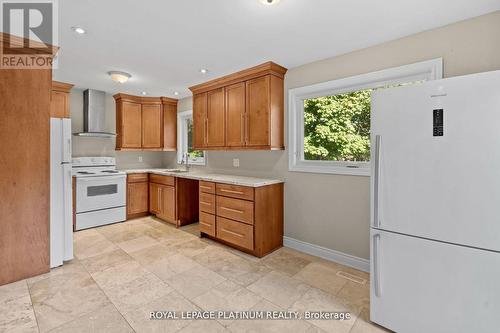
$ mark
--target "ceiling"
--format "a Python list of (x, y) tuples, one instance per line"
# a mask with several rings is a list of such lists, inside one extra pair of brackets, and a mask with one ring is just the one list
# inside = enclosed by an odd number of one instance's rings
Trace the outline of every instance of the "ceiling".
[[(500, 0), (283, 0), (275, 6), (262, 5), (258, 0), (150, 0), (146, 1), (128, 0), (59, 0), (59, 43), (61, 47), (58, 57), (58, 68), (54, 70), (54, 79), (74, 84), (78, 87), (99, 89), (111, 93), (121, 92), (135, 94), (145, 91), (150, 95), (175, 97), (172, 93), (177, 90), (182, 98), (191, 95), (187, 87), (267, 61), (273, 61), (289, 68), (363, 48), (500, 9)], [(112, 70), (126, 71), (133, 76), (125, 85), (113, 82), (106, 73)], [(87, 29), (87, 34), (79, 35), (71, 30), (74, 25)], [(201, 67), (210, 70), (207, 74), (200, 74)]]

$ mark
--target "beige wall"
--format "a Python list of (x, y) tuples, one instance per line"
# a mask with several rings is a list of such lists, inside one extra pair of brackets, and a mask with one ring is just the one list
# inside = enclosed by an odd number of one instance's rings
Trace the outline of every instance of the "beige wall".
[[(137, 168), (160, 167), (163, 165), (163, 161), (164, 153), (158, 152), (115, 152), (115, 138), (107, 138), (79, 137), (73, 136), (73, 157), (88, 156), (115, 156), (117, 160), (117, 164), (119, 168)], [(72, 133), (83, 131), (83, 90), (74, 88), (71, 92), (70, 97), (70, 105), (72, 124)], [(116, 131), (115, 103), (113, 97), (107, 93), (106, 98), (106, 104), (105, 108), (106, 116), (107, 131), (115, 133)], [(140, 163), (138, 160), (138, 156), (142, 156), (144, 162)]]
[[(271, 177), (280, 177), (286, 179), (285, 194), (285, 235), (299, 240), (367, 259), (369, 254), (369, 177), (349, 176), (288, 172), (288, 152), (209, 152), (207, 170)], [(500, 69), (500, 11), (491, 14), (400, 39), (347, 54), (297, 67), (289, 70), (285, 80), (286, 89), (294, 88), (312, 84), (403, 65), (440, 57), (444, 59), (444, 76), (447, 77)], [(190, 110), (192, 106), (191, 97), (180, 101), (178, 111)], [(240, 158), (240, 169), (232, 168), (232, 158)], [(173, 157), (165, 157), (165, 163), (175, 164)]]

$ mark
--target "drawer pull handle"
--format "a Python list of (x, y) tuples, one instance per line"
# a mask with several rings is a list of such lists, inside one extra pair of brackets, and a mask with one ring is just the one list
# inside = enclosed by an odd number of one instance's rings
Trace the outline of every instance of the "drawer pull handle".
[(210, 206), (213, 204), (207, 202), (201, 201), (200, 200), (200, 204), (202, 204)]
[(199, 223), (202, 225), (209, 227), (213, 227), (212, 226), (211, 224), (200, 221)]
[(242, 214), (245, 212), (243, 211), (234, 209), (221, 206), (220, 209), (222, 209), (233, 212), (240, 214)]
[(231, 190), (221, 189), (220, 190), (221, 192), (225, 192), (234, 194), (238, 194), (243, 195), (244, 193), (245, 192)]
[(221, 228), (223, 232), (225, 232), (236, 236), (242, 238), (244, 238), (244, 235), (236, 232), (234, 232), (230, 230), (224, 229), (226, 228)]
[(207, 189), (211, 190), (212, 188), (208, 186), (204, 186), (200, 185), (200, 188)]

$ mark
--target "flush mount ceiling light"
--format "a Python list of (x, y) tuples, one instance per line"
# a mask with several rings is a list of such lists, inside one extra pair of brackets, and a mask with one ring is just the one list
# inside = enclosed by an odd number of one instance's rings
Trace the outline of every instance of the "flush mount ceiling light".
[(80, 27), (75, 26), (73, 27), (70, 28), (76, 33), (79, 34), (86, 34), (86, 30)]
[(205, 74), (209, 71), (208, 70), (203, 68), (199, 70), (201, 72), (199, 73)]
[(126, 83), (131, 77), (131, 75), (129, 73), (117, 71), (111, 71), (107, 73), (111, 78), (114, 81), (120, 83)]
[(274, 5), (280, 2), (280, 0), (260, 0), (261, 3), (267, 5)]

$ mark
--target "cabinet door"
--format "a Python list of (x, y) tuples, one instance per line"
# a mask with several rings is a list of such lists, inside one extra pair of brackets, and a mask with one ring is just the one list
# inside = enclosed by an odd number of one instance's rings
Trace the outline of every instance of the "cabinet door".
[(246, 133), (246, 142), (247, 146), (270, 146), (270, 140), (270, 75), (258, 78), (246, 82), (246, 110), (247, 114)]
[(161, 104), (142, 104), (142, 148), (162, 148), (162, 108)]
[(121, 133), (122, 137), (122, 148), (141, 148), (142, 140), (142, 127), (141, 104), (137, 103), (127, 102), (122, 102), (122, 112), (121, 119), (122, 117), (121, 125), (122, 129)]
[(153, 183), (149, 183), (149, 211), (152, 213), (157, 215), (161, 213), (161, 185)]
[(161, 188), (161, 209), (160, 218), (173, 222), (175, 222), (175, 187), (162, 185)]
[(245, 110), (246, 106), (245, 99), (245, 82), (232, 85), (225, 88), (226, 125), (226, 146), (245, 146)]
[(223, 147), (225, 144), (225, 120), (224, 97), (224, 88), (220, 88), (207, 92), (207, 114), (206, 137), (206, 143), (207, 147)]
[(134, 214), (144, 213), (148, 211), (148, 182), (142, 182), (140, 183), (129, 183), (127, 186), (127, 214), (131, 215)]
[(57, 91), (52, 91), (51, 94), (51, 108), (50, 117), (57, 118), (70, 118), (69, 109), (69, 101), (68, 94), (63, 92)]
[(193, 100), (193, 147), (197, 149), (203, 149), (206, 145), (206, 129), (207, 97), (207, 93), (203, 93), (194, 95)]
[(177, 151), (177, 109), (175, 105), (164, 104), (163, 107), (163, 150), (168, 151)]

